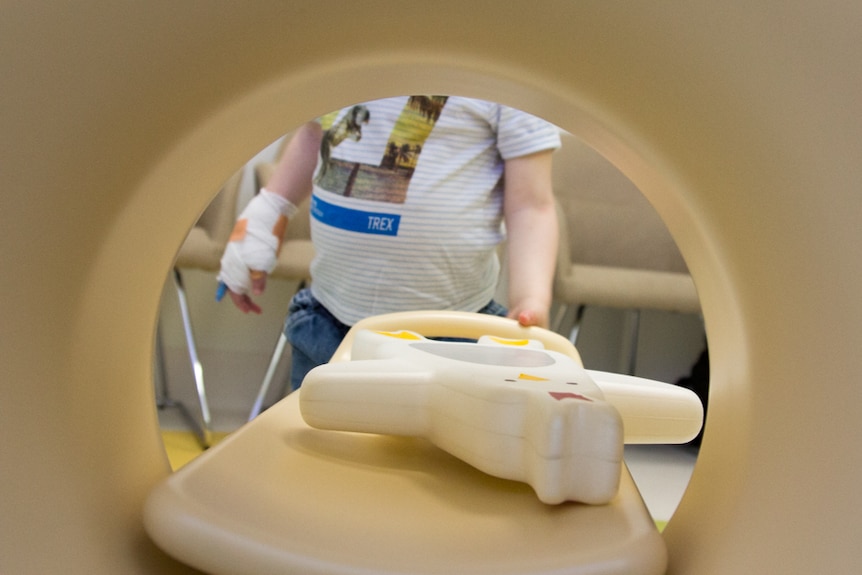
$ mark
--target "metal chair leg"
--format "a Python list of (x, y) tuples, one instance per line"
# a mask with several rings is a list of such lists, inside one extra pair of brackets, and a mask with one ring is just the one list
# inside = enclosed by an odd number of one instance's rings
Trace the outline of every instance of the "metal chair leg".
[[(268, 392), (277, 369), (283, 355), (287, 340), (283, 330), (282, 330), (273, 353), (267, 370), (249, 416), (248, 421), (251, 421), (261, 413), (264, 399)], [(296, 293), (305, 288), (307, 284), (306, 280), (300, 280), (296, 289)], [(285, 396), (289, 386), (289, 383), (282, 388), (280, 395)]]
[(249, 422), (261, 413), (263, 402), (272, 382), (274, 376), (284, 352), (288, 340), (282, 331), (279, 338), (273, 353), (266, 373), (249, 416)]
[(575, 317), (569, 336), (569, 339), (573, 346), (577, 347), (577, 342), (586, 306), (584, 305), (579, 305), (576, 310)]
[(560, 333), (564, 321), (567, 315), (569, 309), (569, 305), (561, 302), (557, 304), (556, 312), (553, 316), (550, 323), (550, 329), (556, 333)]
[(181, 313), (189, 357), (194, 375), (197, 393), (202, 415), (202, 424), (197, 430), (198, 439), (204, 449), (208, 448), (212, 443), (211, 417), (204, 383), (202, 366), (199, 360), (192, 327), (186, 294), (181, 275), (178, 269), (174, 268), (173, 275)]
[(634, 375), (637, 361), (638, 345), (640, 322), (641, 313), (638, 308), (629, 310), (629, 319), (628, 323), (629, 331), (629, 339), (627, 343), (628, 347), (628, 359), (626, 369), (627, 375)]
[(157, 388), (156, 401), (157, 410), (172, 409), (177, 409), (181, 417), (193, 432), (200, 445), (205, 449), (209, 446), (205, 442), (206, 435), (202, 427), (193, 416), (184, 403), (171, 397), (168, 386), (168, 382), (164, 362), (164, 348), (160, 324), (157, 328), (157, 366), (159, 373), (160, 380)]

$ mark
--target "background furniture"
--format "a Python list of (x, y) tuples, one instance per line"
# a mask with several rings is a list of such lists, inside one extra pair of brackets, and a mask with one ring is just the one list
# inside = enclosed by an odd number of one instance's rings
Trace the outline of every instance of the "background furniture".
[(159, 409), (176, 408), (194, 431), (203, 448), (210, 447), (212, 440), (211, 418), (203, 374), (203, 368), (198, 355), (187, 297), (182, 276), (181, 269), (198, 269), (215, 272), (219, 270), (221, 257), (233, 228), (237, 211), (236, 206), (244, 170), (239, 170), (228, 179), (194, 225), (179, 250), (171, 273), (178, 299), (189, 356), (201, 412), (201, 424), (197, 422), (183, 403), (172, 398), (170, 394), (164, 365), (160, 327), (157, 333), (159, 356), (160, 383), (157, 404)]
[(575, 311), (574, 324), (568, 331), (573, 345), (577, 342), (580, 324), (586, 306), (603, 306), (631, 310), (629, 373), (633, 373), (636, 354), (639, 310), (644, 309), (698, 313), (700, 309), (697, 292), (679, 250), (659, 216), (638, 189), (608, 161), (576, 137), (563, 132), (563, 147), (555, 153), (553, 177), (560, 227), (560, 246), (554, 284), (554, 299), (559, 305), (552, 322), (552, 330), (561, 331), (572, 307)]

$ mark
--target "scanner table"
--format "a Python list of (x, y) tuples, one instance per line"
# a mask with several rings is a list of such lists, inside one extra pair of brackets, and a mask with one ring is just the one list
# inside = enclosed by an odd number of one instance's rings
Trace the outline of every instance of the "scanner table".
[[(284, 399), (159, 484), (148, 497), (144, 514), (145, 526), (152, 539), (171, 556), (211, 574), (299, 573), (304, 574), (632, 574), (659, 575), (666, 569), (666, 548), (623, 462), (616, 496), (603, 506), (569, 502), (553, 505), (542, 503), (528, 484), (488, 475), (443, 450), (425, 438), (325, 430), (309, 427), (300, 413), (300, 391)], [(459, 335), (478, 338), (482, 334), (543, 339), (546, 346), (565, 348), (550, 332), (527, 330), (503, 321), (443, 314), (444, 323), (463, 321)], [(413, 314), (361, 322), (354, 329), (392, 329), (395, 323), (432, 337), (447, 331), (433, 323), (442, 319), (437, 311), (431, 316)], [(349, 359), (341, 347), (332, 361)], [(343, 344), (349, 351), (350, 335)]]

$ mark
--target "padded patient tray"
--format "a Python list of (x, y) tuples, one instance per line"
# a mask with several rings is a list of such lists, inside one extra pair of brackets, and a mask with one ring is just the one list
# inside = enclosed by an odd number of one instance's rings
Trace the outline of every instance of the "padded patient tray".
[(163, 481), (151, 494), (145, 510), (146, 529), (157, 544), (175, 558), (210, 573), (229, 575), (272, 573), (323, 574), (564, 574), (663, 574), (667, 562), (664, 544), (625, 466), (618, 495), (609, 505), (593, 506), (571, 503), (551, 506), (541, 503), (528, 485), (487, 475), (421, 439), (326, 431), (309, 428), (300, 417), (297, 394), (291, 395)]
[[(314, 429), (306, 424), (299, 412), (299, 392), (290, 395), (160, 483), (149, 495), (144, 514), (146, 531), (163, 550), (187, 564), (216, 575), (274, 574), (329, 575), (524, 575), (531, 574), (576, 575), (662, 575), (668, 559), (665, 546), (624, 463), (618, 493), (607, 505), (588, 505), (568, 502), (553, 506), (542, 503), (528, 484), (489, 476), (423, 439)], [(503, 337), (530, 337), (537, 332), (546, 346), (580, 358), (566, 338), (537, 328), (520, 328), (514, 320), (455, 312), (415, 312), (372, 317), (355, 325), (331, 361), (350, 361), (351, 340), (359, 329), (389, 329), (398, 324), (430, 337), (451, 334), (475, 338), (492, 331)]]

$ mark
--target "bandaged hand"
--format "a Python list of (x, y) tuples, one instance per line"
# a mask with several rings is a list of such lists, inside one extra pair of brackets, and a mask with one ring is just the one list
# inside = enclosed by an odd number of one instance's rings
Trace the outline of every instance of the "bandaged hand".
[(217, 279), (226, 285), (228, 289), (236, 294), (250, 294), (253, 276), (260, 274), (268, 274), (274, 269), (288, 221), (297, 212), (297, 207), (288, 200), (264, 188), (251, 201), (240, 214), (221, 260), (221, 269)]

